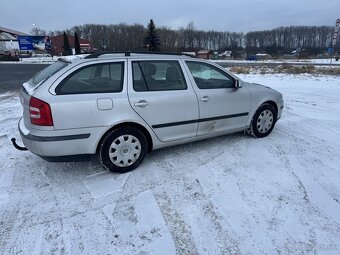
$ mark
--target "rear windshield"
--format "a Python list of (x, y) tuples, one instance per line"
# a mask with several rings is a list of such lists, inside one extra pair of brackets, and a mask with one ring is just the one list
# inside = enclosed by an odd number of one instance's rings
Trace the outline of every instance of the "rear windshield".
[(38, 73), (28, 82), (30, 87), (33, 89), (37, 87), (54, 74), (63, 68), (68, 65), (66, 62), (57, 61), (56, 63), (50, 65)]

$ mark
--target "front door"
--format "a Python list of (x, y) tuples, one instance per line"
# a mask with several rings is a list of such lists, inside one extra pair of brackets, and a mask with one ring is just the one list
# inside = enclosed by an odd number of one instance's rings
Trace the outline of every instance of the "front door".
[(191, 80), (194, 85), (193, 86), (198, 97), (200, 113), (197, 135), (204, 135), (213, 133), (238, 130), (246, 127), (250, 108), (250, 93), (245, 87), (235, 88), (235, 79), (222, 69), (208, 63), (197, 61), (185, 61), (186, 63), (188, 72), (192, 75)]

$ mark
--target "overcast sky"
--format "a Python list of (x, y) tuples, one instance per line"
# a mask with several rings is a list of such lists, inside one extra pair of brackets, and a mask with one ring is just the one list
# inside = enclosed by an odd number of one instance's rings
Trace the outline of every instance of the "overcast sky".
[(106, 24), (112, 24), (125, 23), (129, 24), (138, 23), (145, 25), (152, 18), (157, 26), (166, 26), (172, 28), (184, 27), (193, 20), (196, 29), (221, 31), (242, 32), (271, 29), (279, 26), (302, 25), (334, 25), (336, 19), (340, 17), (340, 0), (234, 0), (166, 0), (127, 0), (121, 1), (111, 0), (21, 0), (0, 1), (0, 26), (6, 27), (23, 32), (29, 33), (34, 23), (46, 31), (62, 30), (87, 23)]

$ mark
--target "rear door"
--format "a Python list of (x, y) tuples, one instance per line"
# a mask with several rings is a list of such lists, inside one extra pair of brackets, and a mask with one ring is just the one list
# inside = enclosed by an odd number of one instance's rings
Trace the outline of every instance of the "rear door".
[(191, 86), (188, 85), (188, 78), (182, 70), (182, 64), (177, 60), (137, 60), (129, 60), (129, 65), (133, 71), (129, 72), (128, 93), (131, 106), (141, 118), (143, 118), (154, 131), (158, 138), (163, 142), (192, 137), (196, 136), (198, 123), (197, 122), (199, 114), (197, 98)]

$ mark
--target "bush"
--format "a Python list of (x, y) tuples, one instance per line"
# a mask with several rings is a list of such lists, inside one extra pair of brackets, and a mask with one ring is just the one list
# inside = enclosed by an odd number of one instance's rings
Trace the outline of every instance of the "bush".
[(289, 74), (303, 74), (326, 75), (340, 75), (340, 66), (324, 67), (316, 67), (313, 65), (300, 65), (302, 66), (296, 65), (285, 64), (274, 67), (266, 66), (265, 68), (264, 66), (258, 67), (254, 66), (250, 67), (240, 66), (234, 66), (230, 68), (229, 69), (230, 72), (237, 74), (259, 73), (263, 75), (268, 74), (280, 73)]
[(6, 55), (0, 55), (0, 61), (19, 61), (19, 58), (18, 57), (14, 57)]
[(239, 74), (248, 74), (250, 73), (250, 69), (252, 68), (248, 67), (238, 67), (234, 66), (229, 69), (229, 70), (234, 73)]
[(277, 72), (281, 73), (296, 74), (308, 73), (311, 74), (316, 73), (316, 69), (314, 65), (296, 66), (291, 65), (287, 64), (282, 64), (284, 65), (279, 66), (276, 68)]

